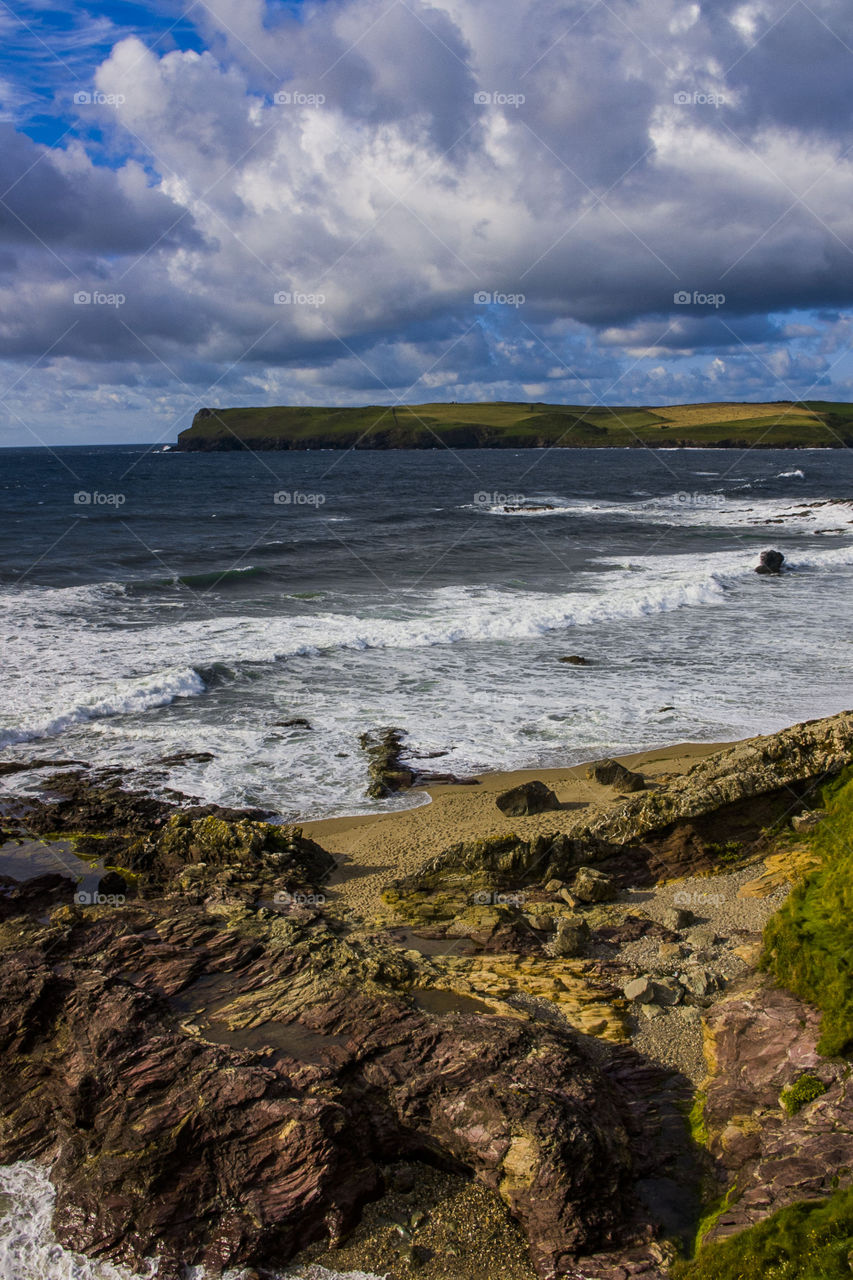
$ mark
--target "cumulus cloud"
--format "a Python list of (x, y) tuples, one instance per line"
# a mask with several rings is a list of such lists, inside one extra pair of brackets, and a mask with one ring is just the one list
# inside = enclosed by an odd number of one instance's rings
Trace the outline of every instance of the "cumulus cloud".
[[(507, 397), (536, 386), (538, 398), (661, 401), (728, 395), (801, 395), (835, 377), (838, 395), (849, 384), (840, 338), (853, 295), (853, 150), (849, 141), (853, 16), (839, 0), (796, 3), (782, 15), (770, 4), (627, 0), (592, 6), (579, 0), (332, 0), (285, 11), (256, 0), (213, 0), (199, 10), (196, 47), (160, 47), (146, 34), (119, 34), (92, 70), (90, 102), (78, 105), (69, 136), (48, 148), (7, 123), (0, 158), (0, 298), (5, 292), (0, 355), (41, 362), (30, 379), (44, 389), (44, 404), (72, 367), (84, 371), (79, 385), (121, 386), (177, 411), (209, 398), (269, 401)], [(75, 304), (74, 293), (98, 290), (125, 299), (112, 307)]]

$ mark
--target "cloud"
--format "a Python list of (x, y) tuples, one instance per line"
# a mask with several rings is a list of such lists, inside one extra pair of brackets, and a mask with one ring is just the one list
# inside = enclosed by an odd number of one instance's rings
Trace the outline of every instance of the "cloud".
[[(669, 398), (802, 392), (831, 373), (830, 347), (853, 297), (853, 159), (849, 140), (853, 19), (839, 0), (795, 5), (782, 16), (770, 5), (634, 0), (593, 7), (575, 0), (405, 0), (335, 0), (288, 9), (218, 0), (200, 8), (197, 47), (173, 48), (118, 30), (88, 80), (96, 101), (78, 104), (69, 136), (48, 149), (6, 123), (0, 159), (0, 297), (6, 295), (0, 353), (11, 362), (48, 356), (38, 374), (46, 395), (72, 367), (102, 370), (103, 385), (156, 388), (156, 395), (205, 399), (208, 379), (238, 398), (334, 399), (516, 396), (536, 385), (555, 398)], [(121, 307), (80, 307), (72, 294), (97, 288), (126, 297)], [(474, 302), (477, 294), (524, 301)]]

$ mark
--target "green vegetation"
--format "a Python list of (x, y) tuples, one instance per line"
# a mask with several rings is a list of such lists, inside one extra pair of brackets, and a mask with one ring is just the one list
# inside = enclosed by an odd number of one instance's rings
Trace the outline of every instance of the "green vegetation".
[(827, 1086), (815, 1075), (808, 1073), (804, 1073), (790, 1086), (782, 1090), (780, 1101), (787, 1113), (791, 1116), (795, 1115), (808, 1103), (823, 1095), (826, 1091)]
[(718, 863), (725, 866), (730, 866), (736, 864), (743, 858), (746, 851), (743, 843), (738, 841), (729, 841), (723, 844), (713, 843), (706, 845), (706, 852), (713, 856)]
[(785, 447), (853, 445), (853, 405), (781, 402), (777, 405), (728, 404), (650, 408), (639, 406), (610, 407), (517, 402), (482, 402), (340, 408), (302, 406), (201, 409), (189, 429), (179, 434), (179, 448), (189, 450), (348, 448), (383, 449), (394, 448), (561, 447), (671, 447), (680, 445)]
[(824, 1055), (849, 1054), (853, 1049), (853, 838), (853, 777), (849, 771), (833, 785), (824, 789), (823, 802), (828, 815), (809, 837), (820, 860), (820, 867), (796, 887), (779, 912), (771, 918), (765, 930), (762, 963), (779, 983), (819, 1008), (823, 1014), (819, 1051)]
[(769, 1218), (729, 1239), (703, 1246), (693, 1260), (674, 1264), (671, 1273), (672, 1280), (843, 1280), (849, 1280), (851, 1269), (850, 1257), (853, 1250), (853, 1190), (838, 1191), (824, 1201), (801, 1202), (781, 1210)]

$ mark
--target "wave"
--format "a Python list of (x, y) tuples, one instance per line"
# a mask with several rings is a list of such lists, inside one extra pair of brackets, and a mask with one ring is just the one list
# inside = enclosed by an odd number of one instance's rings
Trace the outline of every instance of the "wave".
[(0, 748), (56, 736), (76, 724), (111, 716), (136, 713), (169, 704), (176, 699), (197, 696), (205, 691), (205, 685), (200, 675), (192, 668), (187, 668), (115, 682), (108, 694), (93, 694), (47, 719), (0, 731)]

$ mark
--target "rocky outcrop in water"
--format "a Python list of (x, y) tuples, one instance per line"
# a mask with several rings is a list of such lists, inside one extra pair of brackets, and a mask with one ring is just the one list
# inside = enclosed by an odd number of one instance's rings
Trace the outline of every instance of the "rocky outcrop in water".
[(783, 553), (776, 550), (767, 550), (760, 553), (759, 563), (755, 570), (755, 572), (761, 575), (777, 575), (781, 574), (785, 558)]

